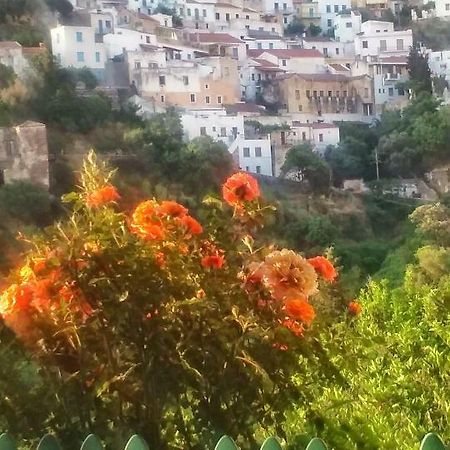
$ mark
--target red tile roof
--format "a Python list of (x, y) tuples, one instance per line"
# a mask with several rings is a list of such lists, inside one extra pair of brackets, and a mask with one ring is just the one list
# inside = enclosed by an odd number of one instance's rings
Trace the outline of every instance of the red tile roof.
[(236, 44), (243, 43), (243, 41), (234, 37), (229, 34), (225, 33), (191, 33), (190, 38), (191, 42), (208, 43), (221, 43)]
[(380, 57), (379, 60), (380, 63), (395, 64), (407, 64), (408, 62), (408, 57), (406, 56), (389, 56), (387, 57)]
[(299, 49), (293, 48), (295, 49), (280, 49), (266, 50), (262, 51), (277, 57), (281, 59), (300, 58), (313, 57), (323, 57), (322, 53), (315, 49)]
[(21, 46), (18, 42), (14, 41), (0, 41), (0, 48), (20, 48)]
[(349, 72), (350, 70), (349, 68), (342, 64), (330, 64), (328, 65), (336, 71), (341, 72)]
[(251, 58), (258, 58), (261, 54), (265, 52), (265, 50), (257, 49), (250, 49), (248, 50), (247, 51), (247, 56)]

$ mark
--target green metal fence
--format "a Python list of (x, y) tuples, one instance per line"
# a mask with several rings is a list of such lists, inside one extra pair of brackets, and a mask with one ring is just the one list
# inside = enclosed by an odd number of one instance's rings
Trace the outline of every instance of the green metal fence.
[[(442, 441), (438, 435), (434, 433), (429, 433), (423, 439), (420, 445), (420, 450), (450, 450)], [(47, 434), (40, 441), (36, 450), (61, 450), (60, 444), (54, 436)], [(90, 434), (84, 441), (81, 446), (80, 450), (104, 450), (101, 441), (96, 435)], [(138, 435), (133, 435), (127, 443), (124, 450), (150, 450), (144, 439)], [(18, 450), (17, 442), (9, 434), (5, 433), (0, 435), (0, 450)], [(223, 436), (216, 445), (214, 450), (239, 450), (233, 439), (228, 436)], [(283, 450), (277, 438), (270, 437), (262, 445), (260, 450)], [(326, 445), (320, 438), (313, 438), (306, 447), (306, 450), (329, 450)]]

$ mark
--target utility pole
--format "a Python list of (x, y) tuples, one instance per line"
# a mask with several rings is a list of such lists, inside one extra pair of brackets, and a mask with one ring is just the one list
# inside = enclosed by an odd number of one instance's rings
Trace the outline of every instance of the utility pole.
[(376, 176), (378, 182), (379, 180), (379, 163), (377, 147), (375, 149), (375, 156), (376, 172)]

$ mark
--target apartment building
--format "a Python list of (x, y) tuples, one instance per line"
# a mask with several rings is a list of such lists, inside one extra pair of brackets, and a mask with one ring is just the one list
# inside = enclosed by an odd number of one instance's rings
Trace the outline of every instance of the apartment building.
[(374, 110), (374, 104), (371, 79), (368, 75), (354, 76), (348, 76), (339, 74), (323, 73), (304, 74), (298, 73), (287, 73), (279, 76), (269, 85), (264, 88), (263, 95), (266, 100), (279, 105), (281, 110), (291, 114), (298, 113), (320, 116), (324, 114), (343, 114), (372, 115)]
[(312, 25), (320, 27), (321, 23), (321, 16), (319, 10), (319, 1), (310, 1), (294, 0), (294, 7), (297, 16), (301, 21), (304, 25), (308, 26)]
[(334, 23), (337, 14), (351, 10), (351, 0), (318, 0), (318, 11), (321, 17), (320, 26), (323, 32), (334, 29)]
[(351, 53), (355, 54), (354, 53), (355, 49), (354, 42), (356, 37), (361, 31), (362, 20), (361, 15), (358, 11), (349, 11), (347, 10), (340, 13), (335, 17), (334, 21), (335, 31), (334, 29), (335, 37), (336, 41), (346, 44), (346, 50), (351, 49)]
[(156, 35), (148, 33), (145, 33), (127, 28), (117, 27), (114, 33), (104, 35), (103, 38), (107, 58), (112, 58), (123, 53), (125, 51), (136, 51), (140, 50), (142, 45), (151, 46), (157, 46), (158, 44)]
[(450, 0), (435, 0), (435, 11), (436, 17), (443, 18), (445, 19), (450, 18)]
[(302, 38), (302, 47), (306, 49), (318, 50), (322, 53), (325, 58), (341, 59), (352, 55), (347, 55), (345, 45), (344, 43), (325, 37), (317, 36), (315, 37), (306, 37)]
[(413, 43), (413, 37), (412, 30), (408, 30), (394, 31), (394, 26), (392, 22), (376, 21), (371, 20), (361, 24), (361, 32), (355, 36), (355, 53), (357, 58), (366, 59), (369, 57), (386, 56), (392, 56), (407, 55)]
[(266, 31), (256, 30), (248, 30), (247, 35), (245, 36), (241, 36), (241, 39), (245, 42), (247, 50), (260, 50), (265, 49), (269, 50), (278, 49), (287, 49), (288, 45), (286, 41), (279, 35), (275, 33)]
[(212, 56), (229, 57), (238, 60), (244, 60), (246, 57), (246, 47), (245, 42), (227, 33), (199, 32), (192, 33), (185, 33), (185, 42), (190, 45), (195, 46)]

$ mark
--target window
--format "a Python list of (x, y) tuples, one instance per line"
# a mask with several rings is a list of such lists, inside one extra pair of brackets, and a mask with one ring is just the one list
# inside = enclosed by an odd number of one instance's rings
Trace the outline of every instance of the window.
[(306, 132), (302, 132), (302, 140), (305, 141), (306, 141), (307, 137), (306, 136)]
[(328, 97), (332, 97), (332, 91), (328, 91)]
[(162, 95), (160, 97), (162, 103), (166, 102), (165, 101), (165, 97), (166, 96)]
[(319, 142), (323, 142), (323, 135), (321, 132), (319, 135)]
[(191, 9), (189, 8), (187, 8), (187, 16), (191, 16)]
[(83, 33), (81, 32), (76, 32), (76, 41), (79, 42), (83, 42)]
[(246, 15), (245, 19), (248, 20), (250, 19), (249, 15)]
[(229, 22), (230, 20), (230, 14), (228, 13), (226, 13), (225, 18), (225, 20)]
[(331, 13), (331, 5), (326, 5), (326, 11), (327, 13)]
[(338, 99), (340, 95), (340, 91), (336, 91), (336, 96)]
[(311, 96), (310, 91), (311, 90), (306, 90), (306, 97), (309, 98), (310, 98), (310, 94)]
[(332, 27), (332, 19), (327, 19), (327, 25), (328, 27)]
[(207, 17), (207, 13), (206, 9), (203, 9), (202, 12), (203, 17)]
[(220, 104), (222, 103), (222, 96), (218, 96), (217, 99), (217, 103)]
[(151, 41), (150, 42), (150, 37), (148, 36), (146, 36), (146, 43), (150, 43)]
[(251, 75), (251, 80), (254, 81), (255, 81), (255, 75), (253, 72)]
[(283, 19), (283, 23), (286, 24), (288, 23), (288, 21), (287, 17), (284, 17)]
[(236, 19), (239, 19), (239, 14), (235, 14)]
[[(300, 103), (298, 106), (298, 111), (301, 112), (302, 110), (302, 106)], [(295, 136), (295, 133), (294, 134)]]
[(314, 8), (309, 8), (309, 17), (314, 17)]
[(220, 13), (216, 13), (215, 16), (216, 20), (220, 20)]
[(250, 157), (250, 148), (246, 147), (244, 147), (243, 150), (243, 156), (246, 157)]
[(322, 97), (324, 96), (324, 92), (322, 89), (319, 93), (319, 96)]
[(220, 133), (221, 137), (225, 137), (227, 136), (227, 132), (226, 127), (221, 127), (221, 135)]
[(448, 4), (445, 4), (445, 10), (448, 11), (450, 10), (450, 4), (446, 3)]
[(397, 39), (396, 42), (397, 46), (397, 50), (403, 50), (404, 48), (404, 43), (403, 39)]
[(346, 28), (352, 28), (352, 22), (346, 22)]
[(77, 52), (76, 54), (77, 58), (77, 62), (84, 62), (85, 60), (84, 56), (84, 52)]
[(255, 157), (262, 157), (262, 151), (261, 147), (255, 147)]
[(273, 49), (274, 48), (274, 44), (273, 43), (269, 43), (269, 49)]
[(364, 97), (367, 98), (369, 97), (369, 88), (364, 88)]
[(368, 48), (368, 41), (362, 41), (362, 48)]
[(300, 90), (295, 90), (295, 97), (297, 100), (300, 99)]
[(207, 96), (205, 98), (205, 103), (208, 104), (210, 103), (210, 98), (211, 97)]
[(100, 63), (100, 52), (96, 52), (95, 55), (95, 59), (96, 63)]
[(347, 91), (343, 91), (343, 96), (344, 98), (347, 97)]
[(160, 77), (159, 75), (159, 82), (160, 86), (164, 86), (166, 83), (165, 76), (161, 75)]
[(188, 76), (183, 76), (183, 84), (187, 86), (188, 84), (189, 86), (189, 80)]
[(326, 57), (328, 57), (328, 48), (323, 48), (323, 55)]
[(190, 94), (190, 101), (191, 103), (195, 103), (196, 99), (195, 94)]
[(256, 166), (256, 173), (259, 174), (261, 173), (261, 166)]
[(313, 92), (313, 97), (316, 98), (317, 98), (317, 92), (315, 89)]
[(394, 88), (390, 87), (388, 90), (388, 94), (390, 97), (394, 96)]
[(248, 172), (250, 171), (249, 165), (248, 167), (247, 165), (245, 170)]
[(282, 62), (282, 66), (286, 66), (287, 63), (286, 60), (283, 59)]
[(262, 43), (258, 42), (260, 43), (257, 43), (257, 47), (258, 49), (262, 49)]
[(341, 49), (337, 48), (335, 50), (336, 55), (339, 55), (340, 54), (340, 50)]
[(285, 3), (283, 3), (283, 10), (287, 10), (287, 4)]
[(202, 136), (206, 136), (206, 127), (202, 126), (201, 128), (200, 126), (200, 135)]
[(342, 5), (342, 11), (345, 11), (347, 9), (346, 5)]
[(106, 20), (105, 23), (105, 25), (107, 29), (111, 29), (111, 22), (110, 20)]
[(386, 51), (387, 47), (387, 43), (386, 40), (380, 40), (380, 51)]
[(279, 9), (279, 4), (278, 3), (274, 3), (274, 9), (277, 10)]

